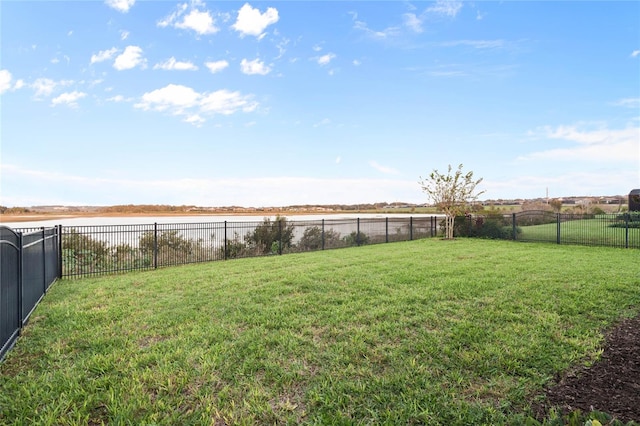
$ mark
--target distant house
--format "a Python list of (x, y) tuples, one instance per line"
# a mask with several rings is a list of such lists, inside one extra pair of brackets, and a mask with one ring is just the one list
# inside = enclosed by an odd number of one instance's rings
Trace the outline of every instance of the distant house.
[(629, 193), (628, 206), (629, 211), (640, 211), (640, 189), (634, 189)]

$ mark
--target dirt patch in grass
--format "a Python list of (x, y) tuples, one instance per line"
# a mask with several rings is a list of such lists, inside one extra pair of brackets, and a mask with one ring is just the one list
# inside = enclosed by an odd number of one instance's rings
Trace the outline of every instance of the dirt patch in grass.
[(580, 368), (570, 372), (559, 378), (556, 385), (546, 390), (546, 400), (535, 409), (537, 416), (542, 419), (548, 415), (548, 411), (553, 407), (560, 409), (563, 415), (578, 409), (585, 413), (594, 410), (607, 413), (624, 422), (635, 421), (640, 423), (640, 315), (634, 318), (625, 320), (620, 323), (607, 334), (603, 353), (600, 360), (589, 367)]

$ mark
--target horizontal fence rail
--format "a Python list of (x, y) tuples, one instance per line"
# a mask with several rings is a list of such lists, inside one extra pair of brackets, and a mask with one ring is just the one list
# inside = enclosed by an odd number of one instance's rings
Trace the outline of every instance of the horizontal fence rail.
[(25, 232), (17, 232), (9, 228), (0, 226), (0, 361), (14, 344), (20, 333), (21, 328), (26, 324), (30, 316), (50, 286), (61, 276), (60, 259), (60, 227), (50, 228), (37, 228), (29, 229)]

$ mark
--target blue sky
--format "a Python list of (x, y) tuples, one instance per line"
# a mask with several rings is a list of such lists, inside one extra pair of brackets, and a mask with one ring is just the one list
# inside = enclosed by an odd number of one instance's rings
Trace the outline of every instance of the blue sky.
[(640, 2), (628, 1), (532, 1), (413, 1), (275, 1), (271, 2), (110, 0), (103, 1), (1, 1), (0, 91), (1, 97), (0, 204), (8, 206), (44, 205), (189, 204), (204, 206), (271, 206), (306, 204), (427, 201), (418, 183), (421, 176), (460, 164), (482, 179), (483, 199), (543, 197), (621, 195), (640, 187)]

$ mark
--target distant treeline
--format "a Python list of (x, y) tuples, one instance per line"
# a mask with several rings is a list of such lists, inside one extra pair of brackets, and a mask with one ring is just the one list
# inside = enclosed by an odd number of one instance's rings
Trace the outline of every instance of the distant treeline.
[(149, 205), (145, 204), (137, 205), (129, 204), (127, 205), (117, 205), (105, 207), (101, 207), (96, 210), (97, 213), (180, 213), (198, 210), (203, 210), (205, 209), (194, 206), (180, 205), (182, 206), (166, 205)]
[(14, 215), (20, 214), (24, 214), (31, 213), (31, 210), (27, 208), (21, 207), (12, 207), (0, 206), (0, 214), (5, 214), (9, 215), (16, 214)]

